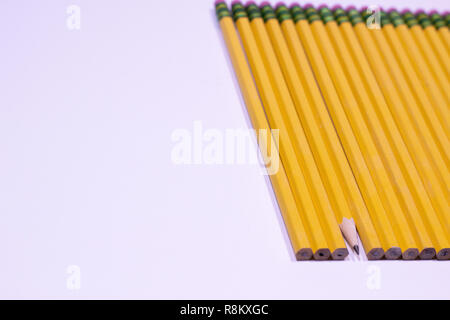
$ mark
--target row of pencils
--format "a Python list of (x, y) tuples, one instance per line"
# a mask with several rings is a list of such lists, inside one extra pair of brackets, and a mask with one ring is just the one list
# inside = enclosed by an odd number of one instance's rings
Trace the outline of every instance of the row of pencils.
[(223, 0), (215, 3), (218, 20), (252, 124), (256, 130), (279, 129), (279, 141), (269, 134), (269, 139), (259, 139), (260, 148), (267, 150), (271, 145), (276, 147), (281, 159), (280, 170), (269, 175), (297, 260), (343, 260), (349, 253), (344, 238), (354, 252), (359, 253), (358, 236), (369, 260), (450, 259), (450, 208), (449, 204), (450, 166), (450, 36), (449, 29), (450, 15), (438, 13), (358, 10), (353, 7), (348, 8), (305, 5), (294, 4), (288, 7), (282, 3), (276, 5), (233, 2), (230, 8)]

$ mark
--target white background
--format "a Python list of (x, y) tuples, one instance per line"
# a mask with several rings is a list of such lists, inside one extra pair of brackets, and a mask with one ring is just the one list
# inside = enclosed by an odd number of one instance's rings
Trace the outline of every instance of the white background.
[[(200, 120), (205, 129), (249, 128), (249, 123), (214, 13), (212, 1), (136, 1), (22, 1), (0, 2), (0, 71), (0, 298), (137, 298), (234, 299), (399, 298), (450, 298), (450, 263), (436, 261), (342, 262), (295, 262), (270, 185), (257, 167), (248, 165), (174, 165), (171, 159), (172, 131), (182, 128), (192, 130), (194, 121)], [(66, 27), (67, 7), (73, 3), (81, 8), (81, 30), (71, 31)], [(408, 1), (367, 3), (415, 9), (423, 7), (422, 1)], [(80, 288), (66, 285), (73, 278), (66, 269), (73, 265), (80, 269)], [(448, 1), (427, 1), (426, 9), (450, 9)], [(353, 4), (357, 1), (336, 1), (328, 3)]]

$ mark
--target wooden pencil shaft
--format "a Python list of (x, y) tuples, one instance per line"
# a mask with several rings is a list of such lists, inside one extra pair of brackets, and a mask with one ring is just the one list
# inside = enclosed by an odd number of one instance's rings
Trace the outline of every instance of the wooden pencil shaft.
[(317, 79), (319, 83), (330, 113), (339, 135), (361, 191), (372, 218), (372, 220), (382, 243), (388, 259), (396, 259), (401, 255), (401, 251), (399, 247), (399, 243), (394, 233), (375, 186), (364, 158), (349, 124), (343, 113), (338, 111), (343, 109), (338, 96), (316, 43), (309, 24), (303, 11), (298, 5), (291, 7), (291, 13), (296, 24), (296, 29), (301, 40)]
[[(299, 119), (287, 85), (285, 81), (275, 53), (262, 18), (254, 17), (251, 21), (251, 27), (260, 51), (263, 58), (264, 64), (271, 80), (272, 87), (275, 92), (279, 106), (279, 110), (283, 119), (283, 125), (291, 138), (296, 156), (304, 173), (310, 191), (319, 214), (319, 220), (326, 236), (334, 259), (342, 259), (346, 254), (345, 244), (343, 240), (330, 202), (317, 167), (307, 139)], [(262, 8), (266, 19), (268, 12), (274, 15), (273, 10), (268, 5)], [(275, 19), (269, 19), (275, 21)]]
[(236, 24), (250, 64), (271, 128), (276, 128), (280, 129), (280, 142), (279, 149), (281, 158), (284, 165), (298, 206), (307, 226), (306, 230), (316, 259), (328, 259), (331, 254), (327, 241), (321, 227), (304, 177), (296, 158), (290, 137), (282, 130), (285, 130), (282, 117), (279, 111), (278, 103), (260, 53), (252, 32), (246, 13), (236, 20)]
[[(293, 22), (289, 12), (286, 7), (278, 6), (276, 15), (283, 18), (281, 25), (274, 19), (267, 19), (266, 24), (268, 31), (288, 84), (299, 116), (309, 140), (322, 175), (328, 193), (333, 202), (338, 221), (342, 221), (343, 217), (351, 218), (353, 214), (360, 223), (365, 237), (364, 246), (370, 258), (382, 258), (382, 248), (350, 168), (323, 101), (312, 72), (297, 36)], [(289, 53), (288, 42), (291, 46), (293, 56)], [(287, 42), (284, 40), (283, 33), (285, 30)], [(294, 56), (301, 60), (294, 63)], [(295, 50), (291, 45), (296, 45)], [(299, 71), (298, 66), (302, 66)], [(303, 77), (301, 80), (300, 73)]]
[[(240, 43), (227, 7), (219, 4), (216, 7), (222, 31), (243, 95), (251, 121), (256, 129), (271, 130), (265, 117), (264, 110), (261, 102), (249, 68), (247, 64), (245, 55), (241, 47)], [(293, 249), (298, 260), (307, 260), (311, 258), (313, 253), (298, 211), (283, 165), (281, 164), (278, 172), (270, 176), (271, 181), (273, 186)], [(273, 140), (270, 143), (272, 147), (275, 143)], [(264, 144), (261, 148), (268, 148)], [(270, 134), (268, 139), (273, 139)]]
[(316, 11), (310, 10), (309, 18), (313, 32), (317, 40), (318, 45), (328, 69), (341, 101), (345, 101), (345, 108), (341, 110), (346, 116), (351, 126), (359, 145), (363, 150), (363, 154), (371, 173), (380, 195), (383, 200), (383, 204), (390, 214), (391, 224), (397, 237), (400, 241), (404, 259), (415, 259), (419, 253), (418, 249), (419, 245), (415, 239), (408, 225), (399, 199), (388, 176), (387, 169), (383, 163), (382, 157), (378, 151), (361, 114), (355, 97), (352, 91), (348, 80), (338, 58), (335, 53), (332, 46), (323, 24), (322, 20), (310, 19), (316, 15)]
[(428, 66), (433, 74), (438, 85), (446, 96), (449, 104), (450, 102), (450, 81), (445, 74), (439, 62), (438, 58), (431, 47), (429, 42), (426, 37), (422, 28), (419, 24), (417, 20), (411, 12), (407, 12), (403, 14), (403, 18), (408, 27), (411, 34), (417, 47), (422, 53)]
[[(437, 212), (448, 212), (448, 206), (446, 197), (439, 187), (440, 183), (435, 171), (430, 167), (427, 153), (419, 142), (419, 138), (411, 123), (408, 120), (403, 102), (395, 86), (390, 85), (393, 81), (374, 40), (372, 38), (372, 29), (370, 32), (362, 21), (355, 23), (353, 28), (371, 66), (380, 87), (388, 103), (389, 108), (416, 166), (433, 204)], [(445, 216), (440, 217), (445, 220)]]
[[(424, 220), (428, 222), (426, 225), (429, 235), (437, 245), (435, 246), (438, 251), (448, 248), (448, 243), (444, 232), (425, 190), (423, 184), (410, 156), (385, 100), (363, 51), (359, 44), (353, 29), (348, 19), (340, 23), (339, 27), (345, 39), (347, 46), (350, 50), (352, 59), (358, 63), (358, 71), (363, 80), (363, 84), (365, 85), (377, 115), (369, 118), (380, 118), (380, 124), (385, 132), (396, 158), (397, 158), (402, 171), (407, 180), (409, 189), (413, 192), (414, 198), (419, 199), (418, 203), (421, 213), (427, 214)], [(335, 16), (341, 16), (342, 10), (335, 12)]]

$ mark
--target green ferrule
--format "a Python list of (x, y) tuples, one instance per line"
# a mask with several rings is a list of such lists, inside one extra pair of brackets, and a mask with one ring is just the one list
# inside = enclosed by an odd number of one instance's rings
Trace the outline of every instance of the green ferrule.
[(393, 23), (392, 22), (391, 20), (385, 12), (380, 12), (380, 23), (383, 28), (385, 26)]
[(441, 21), (436, 21), (434, 24), (434, 25), (436, 29), (440, 29), (441, 27), (445, 27), (446, 25), (444, 20), (439, 20)]
[(353, 9), (352, 9), (347, 12), (347, 14), (349, 19), (353, 26), (358, 25), (356, 24), (362, 23), (364, 22), (362, 18), (360, 13), (357, 10)]
[(247, 14), (244, 12), (239, 11), (239, 12), (234, 13), (233, 17), (234, 21), (236, 21), (241, 18), (248, 18)]
[(412, 27), (419, 24), (419, 23), (414, 15), (410, 12), (407, 12), (403, 14), (403, 18), (408, 27)]
[(307, 19), (306, 14), (305, 14), (303, 9), (298, 6), (293, 6), (292, 8), (291, 6), (290, 12), (295, 23), (296, 23), (301, 20), (305, 20)]
[(313, 23), (312, 22), (321, 20), (321, 18), (316, 9), (312, 7), (307, 7), (309, 8), (305, 9), (305, 12), (308, 19), (309, 23)]
[(397, 26), (403, 25), (405, 24), (404, 20), (400, 17), (398, 18), (391, 18), (392, 23), (394, 26), (395, 27), (399, 27)]
[(289, 12), (288, 8), (284, 5), (278, 5), (280, 6), (276, 7), (275, 12), (277, 15), (285, 13), (289, 13)]
[(368, 11), (369, 10), (365, 10), (361, 12), (361, 15), (362, 19), (366, 21), (371, 15), (372, 17), (372, 12)]
[(389, 17), (392, 22), (392, 23), (394, 26), (395, 27), (402, 25), (406, 24), (405, 23), (403, 19), (400, 14), (396, 11), (392, 11), (389, 13)]
[(423, 28), (425, 28), (431, 25), (432, 25), (432, 23), (427, 14), (423, 13), (421, 13), (417, 15), (416, 18)]
[(444, 20), (445, 20), (447, 26), (450, 27), (450, 14), (448, 14), (444, 16)]
[(317, 15), (318, 13), (316, 9), (312, 7), (307, 7), (309, 8), (304, 9), (305, 14), (309, 17), (311, 15), (315, 15), (315, 14)]
[(441, 27), (445, 27), (446, 25), (446, 24), (443, 18), (438, 14), (434, 14), (431, 18), (431, 20), (436, 29), (440, 29)]
[(262, 15), (265, 22), (272, 19), (276, 19), (275, 11), (273, 9), (270, 5), (266, 5), (261, 8)]
[(340, 25), (343, 23), (350, 22), (350, 21), (347, 16), (339, 16), (335, 18), (335, 19), (339, 26)]
[(325, 14), (327, 15), (322, 15), (322, 20), (324, 24), (329, 23), (327, 22), (335, 21), (334, 16), (331, 14)]
[(249, 4), (246, 9), (249, 20), (251, 21), (254, 19), (258, 18), (262, 18), (261, 12), (258, 6), (254, 4)]
[(287, 7), (283, 5), (281, 5), (277, 7), (275, 11), (276, 13), (276, 15), (280, 23), (281, 23), (286, 20), (292, 20), (292, 17)]
[(218, 21), (225, 17), (231, 17), (231, 14), (226, 4), (222, 2), (217, 4), (216, 5), (216, 14)]
[(232, 9), (233, 15), (235, 12), (244, 11), (245, 11), (245, 9), (243, 5), (241, 4), (243, 3), (235, 3), (232, 5)]
[(320, 8), (319, 12), (321, 16), (322, 20), (324, 23), (325, 24), (331, 21), (333, 21), (335, 20), (333, 14), (330, 9), (329, 9), (325, 7), (321, 9)]
[(324, 7), (320, 9), (319, 12), (322, 15), (333, 14), (331, 10), (329, 8), (325, 7)]
[(244, 7), (241, 3), (235, 3), (232, 7), (233, 17), (234, 21), (236, 21), (241, 18), (248, 18), (247, 14)]
[(277, 13), (277, 17), (280, 23), (281, 23), (286, 20), (292, 20), (292, 17), (288, 10), (286, 9), (287, 10), (278, 11)]
[(430, 16), (431, 21), (437, 30), (438, 29), (442, 27), (447, 25), (446, 24), (443, 18), (440, 14), (436, 13), (435, 13)]
[(347, 16), (347, 13), (345, 12), (346, 11), (340, 8), (336, 8), (338, 9), (334, 10), (333, 14), (335, 18), (337, 18), (343, 16)]
[(322, 20), (320, 16), (317, 14), (312, 14), (308, 16), (308, 19), (309, 23), (312, 23), (316, 21), (320, 21)]

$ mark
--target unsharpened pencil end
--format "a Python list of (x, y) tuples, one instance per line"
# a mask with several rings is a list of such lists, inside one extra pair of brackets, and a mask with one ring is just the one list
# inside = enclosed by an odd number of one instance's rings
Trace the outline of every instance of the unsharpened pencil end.
[(357, 253), (355, 254), (359, 255), (359, 246), (358, 245), (354, 245), (353, 248), (353, 250)]
[(420, 259), (425, 260), (429, 260), (433, 259), (436, 255), (436, 250), (433, 248), (426, 248), (422, 250), (419, 255)]
[(313, 257), (313, 253), (312, 249), (308, 248), (302, 248), (304, 249), (300, 249), (296, 254), (296, 257), (297, 261), (302, 261), (309, 260)]
[(415, 11), (415, 15), (422, 14), (426, 13), (425, 12), (425, 10), (423, 9), (419, 9)]
[(347, 248), (337, 248), (331, 255), (333, 260), (343, 260), (347, 257), (349, 253)]
[(402, 256), (403, 260), (415, 260), (419, 255), (419, 250), (416, 248), (410, 248), (406, 250), (402, 253)]
[(398, 247), (391, 247), (385, 252), (385, 256), (387, 260), (396, 260), (400, 258), (402, 254), (402, 252), (400, 248)]
[(450, 249), (446, 248), (441, 250), (437, 253), (436, 258), (439, 260), (450, 260)]
[(381, 248), (374, 248), (368, 252), (367, 255), (368, 260), (379, 260), (383, 258), (385, 254), (383, 249)]

